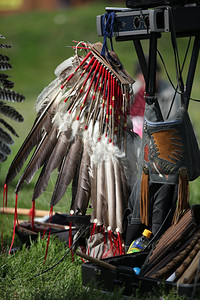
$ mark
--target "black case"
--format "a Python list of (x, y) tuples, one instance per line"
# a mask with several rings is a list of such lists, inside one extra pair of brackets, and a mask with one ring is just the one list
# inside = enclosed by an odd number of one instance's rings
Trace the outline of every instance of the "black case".
[(163, 0), (126, 0), (126, 6), (129, 8), (140, 8), (144, 9), (151, 8), (159, 6), (169, 6), (182, 5), (192, 3), (199, 3), (199, 0)]
[(116, 271), (100, 267), (89, 262), (82, 265), (82, 280), (83, 286), (93, 286), (98, 287), (103, 291), (112, 292), (116, 288), (124, 288), (123, 293), (125, 296), (129, 296), (135, 293), (136, 291), (142, 294), (145, 293), (154, 291), (155, 287), (157, 291), (157, 289), (162, 286), (166, 291), (168, 291), (173, 288), (177, 289), (179, 294), (191, 297), (194, 290), (196, 297), (200, 296), (200, 284), (195, 285), (193, 284), (180, 284), (179, 286), (175, 283), (153, 279), (146, 277), (136, 276), (133, 270), (133, 267), (139, 267), (141, 268), (148, 255), (148, 252), (140, 252), (138, 253), (130, 254), (109, 258), (103, 260), (117, 267)]

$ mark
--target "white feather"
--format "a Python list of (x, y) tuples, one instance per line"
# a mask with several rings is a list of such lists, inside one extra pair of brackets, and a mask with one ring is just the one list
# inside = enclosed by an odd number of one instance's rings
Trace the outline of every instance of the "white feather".
[(78, 61), (76, 57), (77, 56), (73, 56), (69, 58), (58, 65), (54, 71), (54, 73), (57, 77), (60, 76), (63, 71), (70, 68), (71, 69), (70, 71), (72, 72), (72, 67), (73, 69), (76, 62), (76, 65)]

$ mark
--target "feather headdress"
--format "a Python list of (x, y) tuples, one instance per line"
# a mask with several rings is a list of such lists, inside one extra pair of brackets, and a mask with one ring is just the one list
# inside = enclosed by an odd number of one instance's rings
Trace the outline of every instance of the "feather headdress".
[(13, 161), (8, 172), (5, 183), (9, 184), (21, 169), (34, 146), (35, 150), (18, 182), (16, 189), (16, 195), (25, 181), (29, 183), (38, 169), (43, 167), (34, 189), (32, 201), (34, 202), (46, 188), (53, 169), (58, 169), (58, 175), (51, 201), (51, 206), (55, 205), (63, 196), (68, 186), (72, 182), (73, 188), (71, 208), (71, 214), (85, 214), (90, 201), (93, 209), (91, 221), (100, 226), (104, 226), (106, 230), (123, 233), (122, 220), (124, 211), (126, 207), (131, 183), (137, 172), (137, 156), (134, 148), (136, 137), (127, 127), (129, 105), (132, 95), (132, 85), (134, 81), (125, 70), (114, 52), (110, 51), (108, 59), (100, 54), (102, 43), (92, 44), (82, 43), (81, 48), (85, 49), (87, 55), (81, 56), (77, 54), (65, 61), (55, 69), (56, 79), (46, 87), (37, 99), (36, 108), (38, 115), (31, 130)]

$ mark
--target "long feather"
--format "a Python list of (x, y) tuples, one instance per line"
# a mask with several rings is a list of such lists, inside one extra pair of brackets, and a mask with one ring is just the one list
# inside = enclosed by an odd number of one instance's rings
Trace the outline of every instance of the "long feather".
[(91, 203), (92, 209), (91, 218), (91, 222), (96, 222), (96, 218), (97, 204), (97, 198), (96, 200), (97, 192), (97, 167), (96, 163), (91, 162), (91, 166), (89, 172), (91, 187)]
[(104, 160), (102, 160), (98, 163), (97, 168), (97, 194), (96, 198), (97, 200), (96, 209), (96, 213), (97, 225), (102, 225), (104, 220), (103, 209), (105, 212), (104, 206), (105, 206), (107, 202), (105, 198), (105, 164)]
[[(6, 177), (5, 183), (9, 184), (15, 177), (22, 167), (27, 158), (34, 147), (40, 141), (43, 127), (48, 123), (49, 125), (50, 123), (50, 116), (56, 108), (58, 104), (56, 100), (61, 100), (56, 98), (57, 99), (52, 99), (43, 111), (37, 118), (31, 130), (25, 140), (14, 159), (11, 164)], [(49, 113), (49, 112), (51, 108), (51, 113)]]
[(121, 172), (123, 171), (120, 167), (120, 165), (118, 161), (116, 160), (114, 163), (115, 182), (116, 198), (116, 228), (121, 234), (123, 231), (123, 225), (122, 227), (123, 220), (123, 216), (124, 212), (127, 207), (127, 202), (128, 198), (125, 198), (125, 196), (123, 193), (123, 189), (121, 177)]
[(65, 133), (61, 133), (53, 150), (50, 156), (44, 171), (42, 172), (44, 172), (43, 176), (40, 177), (40, 179), (35, 187), (33, 195), (33, 199), (35, 200), (36, 199), (40, 196), (43, 191), (45, 191), (48, 184), (51, 173), (55, 170), (53, 169), (59, 168), (66, 153), (67, 152), (70, 141), (68, 139)]
[(89, 174), (90, 160), (89, 149), (87, 144), (84, 144), (84, 148), (82, 157), (80, 169), (79, 174), (78, 189), (76, 195), (75, 200), (72, 207), (71, 208), (74, 212), (76, 214), (80, 213), (84, 215), (85, 214), (87, 209), (90, 196), (90, 183)]
[(76, 172), (80, 159), (80, 158), (82, 151), (82, 141), (80, 138), (76, 138), (74, 142), (72, 143), (68, 153), (66, 155), (63, 160), (59, 173), (54, 190), (51, 201), (51, 205), (49, 206), (54, 206), (63, 196), (68, 186), (76, 174)]
[(116, 228), (116, 205), (115, 196), (116, 198), (115, 189), (115, 180), (114, 169), (113, 165), (112, 158), (108, 156), (106, 161), (105, 164), (106, 183), (107, 190), (108, 204), (108, 220), (111, 231), (115, 232), (114, 231)]
[(52, 127), (51, 132), (50, 130), (49, 134), (45, 133), (42, 138), (31, 158), (23, 174), (17, 184), (15, 192), (18, 193), (24, 181), (25, 179), (27, 183), (30, 183), (34, 175), (37, 171), (48, 159), (56, 143), (57, 139), (57, 131), (55, 127)]

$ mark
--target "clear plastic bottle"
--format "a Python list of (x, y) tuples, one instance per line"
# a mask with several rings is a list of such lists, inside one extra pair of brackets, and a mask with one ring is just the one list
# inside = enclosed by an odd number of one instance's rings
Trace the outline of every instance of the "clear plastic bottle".
[(127, 254), (138, 252), (139, 252), (144, 249), (144, 248), (149, 242), (152, 232), (150, 230), (146, 229), (145, 229), (142, 234), (142, 236), (132, 242), (127, 252)]

